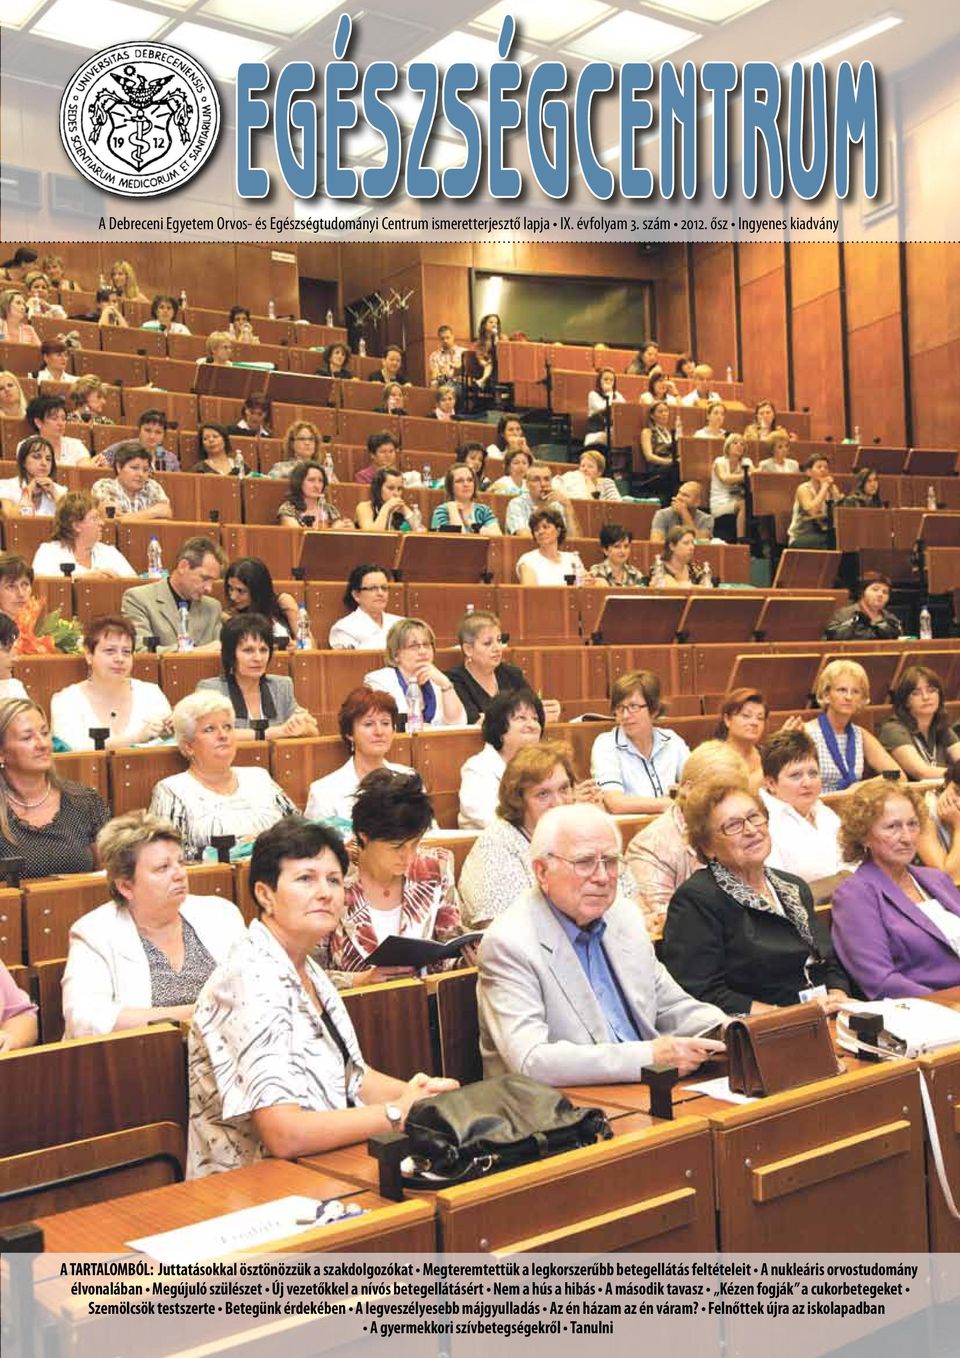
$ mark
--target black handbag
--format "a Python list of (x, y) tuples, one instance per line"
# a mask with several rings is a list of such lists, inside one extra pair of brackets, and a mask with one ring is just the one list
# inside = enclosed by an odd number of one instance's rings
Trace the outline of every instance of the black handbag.
[(560, 1091), (521, 1075), (511, 1074), (479, 1082), (417, 1101), (409, 1110), (403, 1129), (410, 1140), (415, 1173), (403, 1175), (407, 1182), (436, 1187), (438, 1183), (456, 1183), (588, 1145), (613, 1136), (605, 1114), (599, 1109), (576, 1108)]

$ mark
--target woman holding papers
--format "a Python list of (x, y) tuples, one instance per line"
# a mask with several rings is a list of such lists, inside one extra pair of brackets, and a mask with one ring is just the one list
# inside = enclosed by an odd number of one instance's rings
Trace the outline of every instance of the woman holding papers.
[(447, 942), (463, 933), (455, 882), (453, 855), (448, 848), (421, 848), (422, 838), (433, 822), (433, 809), (419, 776), (378, 769), (363, 778), (353, 806), (352, 820), (359, 854), (345, 881), (346, 908), (340, 924), (329, 940), (329, 967), (341, 987), (371, 984), (398, 976), (414, 974), (414, 968), (370, 965), (367, 959), (385, 939), (396, 935)]

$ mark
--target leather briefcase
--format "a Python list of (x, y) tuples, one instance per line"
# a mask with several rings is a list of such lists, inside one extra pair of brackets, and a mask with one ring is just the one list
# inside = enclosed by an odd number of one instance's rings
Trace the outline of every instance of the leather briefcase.
[(836, 1075), (843, 1070), (843, 1064), (836, 1059), (825, 1013), (817, 1003), (809, 1002), (735, 1020), (726, 1027), (725, 1035), (729, 1064), (729, 1082), (732, 1091), (751, 1097), (766, 1096)]

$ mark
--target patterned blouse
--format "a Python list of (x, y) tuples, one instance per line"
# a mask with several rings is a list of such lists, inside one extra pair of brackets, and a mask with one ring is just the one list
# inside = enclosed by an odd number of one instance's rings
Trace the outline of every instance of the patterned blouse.
[(224, 963), (216, 968), (198, 998), (189, 1038), (190, 1115), (187, 1176), (192, 1178), (239, 1167), (268, 1156), (257, 1135), (250, 1114), (260, 1109), (289, 1103), (307, 1111), (329, 1111), (360, 1103), (365, 1067), (352, 1024), (332, 983), (309, 957), (305, 963), (325, 1016), (317, 1012), (283, 947), (263, 924), (255, 920)]
[(91, 488), (91, 494), (97, 503), (115, 507), (116, 513), (120, 515), (137, 512), (152, 508), (160, 503), (167, 503), (169, 498), (161, 485), (153, 479), (148, 479), (140, 491), (134, 496), (130, 496), (124, 489), (116, 478), (105, 477), (96, 481)]
[(233, 794), (216, 793), (205, 787), (188, 771), (163, 778), (154, 788), (149, 811), (174, 824), (183, 836), (184, 857), (190, 861), (197, 861), (214, 836), (234, 834), (238, 840), (256, 836), (285, 816), (296, 813), (296, 808), (266, 769), (254, 766), (241, 766), (234, 769), (238, 787)]
[[(840, 791), (843, 783), (843, 773), (836, 763), (824, 737), (819, 718), (805, 724), (803, 729), (813, 742), (816, 748), (820, 766), (822, 781), (822, 793), (830, 793)], [(854, 735), (852, 768), (855, 776), (854, 781), (859, 781), (863, 778), (864, 764), (863, 734), (860, 727), (850, 724)], [(846, 758), (847, 742), (847, 731), (836, 738), (842, 758)]]
[[(450, 850), (442, 847), (420, 847), (404, 880), (399, 929), (399, 935), (445, 942), (463, 933), (455, 880), (454, 858)], [(326, 961), (333, 980), (343, 988), (350, 984), (351, 974), (368, 968), (368, 957), (377, 947), (379, 942), (371, 916), (371, 908), (364, 894), (357, 869), (353, 867), (345, 880), (346, 907), (339, 926), (329, 941)], [(456, 965), (456, 959), (432, 965), (431, 970), (440, 970)]]
[(140, 938), (148, 963), (151, 985), (151, 1004), (156, 1007), (173, 1007), (193, 1005), (198, 994), (216, 966), (215, 960), (201, 942), (192, 926), (185, 918), (181, 917), (184, 951), (183, 964), (179, 971), (174, 969), (167, 955), (141, 934)]
[[(74, 782), (66, 781), (62, 784), (58, 814), (47, 824), (39, 828), (20, 820), (11, 806), (9, 816), (15, 855), (23, 859), (22, 876), (26, 879), (93, 871), (95, 867), (93, 844), (99, 831), (109, 818), (109, 812), (98, 792)], [(4, 852), (10, 853), (9, 845), (4, 845)]]
[(308, 525), (303, 521), (307, 513), (306, 509), (298, 509), (291, 499), (281, 503), (277, 510), (277, 519), (294, 518), (300, 527), (331, 525), (343, 517), (335, 505), (328, 500), (321, 501), (319, 505), (312, 525)]
[(602, 580), (607, 584), (616, 588), (639, 587), (643, 582), (643, 576), (640, 570), (628, 562), (622, 569), (624, 578), (622, 582), (615, 581), (612, 564), (606, 559), (589, 567), (588, 575)]

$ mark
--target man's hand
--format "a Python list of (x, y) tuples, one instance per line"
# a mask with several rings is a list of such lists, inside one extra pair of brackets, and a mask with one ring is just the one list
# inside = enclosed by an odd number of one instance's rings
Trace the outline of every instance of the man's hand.
[(653, 1063), (657, 1065), (676, 1066), (681, 1077), (688, 1075), (713, 1056), (722, 1054), (727, 1050), (724, 1043), (711, 1039), (699, 1037), (661, 1036), (652, 1042)]

